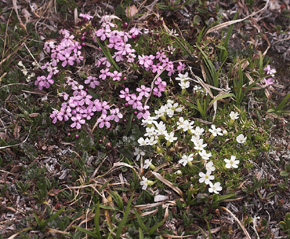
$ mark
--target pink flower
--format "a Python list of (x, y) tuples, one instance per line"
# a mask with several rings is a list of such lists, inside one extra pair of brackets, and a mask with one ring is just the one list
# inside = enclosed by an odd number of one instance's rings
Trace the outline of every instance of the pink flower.
[(119, 111), (119, 108), (114, 108), (116, 109), (112, 109), (110, 110), (111, 116), (110, 114), (111, 120), (114, 120), (115, 122), (119, 122), (119, 119), (122, 118), (123, 118), (123, 113), (122, 115)]
[(143, 34), (142, 33), (139, 28), (135, 27), (132, 27), (129, 32), (132, 36), (133, 35), (138, 36), (139, 34)]
[(96, 121), (99, 122), (99, 128), (103, 128), (105, 126), (108, 128), (110, 128), (111, 125), (109, 121), (111, 120), (111, 116), (108, 116), (104, 114), (100, 115), (102, 116)]
[(273, 69), (271, 69), (270, 65), (268, 65), (264, 68), (264, 72), (265, 70), (267, 75), (271, 75), (276, 73), (276, 71), (273, 67)]
[(43, 76), (38, 76), (36, 82), (35, 80), (35, 85), (38, 85), (39, 90), (42, 90), (43, 88), (47, 88), (47, 90), (50, 86), (50, 85), (54, 83), (54, 80), (49, 77)]
[(179, 66), (178, 64), (177, 69), (178, 73), (180, 73), (184, 71), (186, 66), (184, 63), (180, 62), (178, 62)]
[(140, 102), (142, 98), (143, 97), (139, 95), (138, 98), (135, 94), (131, 94), (133, 95), (130, 95), (130, 99), (131, 98), (128, 102), (129, 105), (132, 105), (132, 108), (135, 109), (139, 106), (143, 104)]
[[(163, 80), (159, 77), (155, 80), (154, 84), (158, 86), (158, 90), (162, 92), (166, 91), (165, 90), (165, 88), (167, 84), (165, 81), (161, 81)], [(157, 90), (155, 90), (156, 92), (157, 94)]]
[(85, 121), (79, 113), (78, 115), (75, 115), (77, 116), (71, 118), (72, 122), (73, 121), (75, 122), (71, 124), (71, 126), (72, 128), (77, 127), (75, 128), (79, 129), (81, 128), (81, 124), (84, 124), (85, 122)]
[(109, 75), (113, 78), (113, 81), (120, 81), (122, 76), (122, 73), (117, 71), (115, 71)]
[(148, 87), (145, 87), (145, 85), (141, 85), (140, 88), (135, 89), (139, 92), (139, 96), (143, 96), (148, 97), (150, 96), (150, 91), (152, 90)]
[(267, 85), (271, 85), (274, 84), (273, 79), (271, 78), (267, 78), (269, 79), (264, 79), (264, 83)]
[(95, 35), (101, 39), (103, 41), (105, 41), (107, 37), (107, 35), (105, 29), (102, 28), (98, 30), (95, 32)]
[(92, 76), (88, 76), (86, 80), (84, 82), (85, 84), (89, 84), (91, 88), (93, 88), (94, 90), (95, 87), (100, 85), (100, 83), (97, 79), (97, 78)]
[(141, 105), (140, 104), (137, 108), (139, 111), (138, 115), (137, 113), (137, 118), (140, 119), (143, 117), (145, 119), (146, 119), (150, 116), (150, 112), (148, 111), (149, 107), (150, 106), (145, 105), (144, 107)]
[(92, 19), (94, 17), (88, 14), (82, 14), (82, 12), (79, 16), (87, 20), (88, 21)]
[(156, 87), (154, 88), (153, 89), (153, 95), (158, 96), (156, 97), (161, 97), (162, 95), (161, 91)]
[(106, 76), (110, 76), (109, 68), (105, 68), (107, 69), (101, 69), (100, 71), (102, 74), (98, 77), (104, 80), (108, 77)]
[(118, 96), (121, 98), (125, 98), (125, 100), (129, 101), (130, 99), (129, 89), (127, 88), (124, 89), (126, 90), (121, 90), (120, 93), (122, 93)]

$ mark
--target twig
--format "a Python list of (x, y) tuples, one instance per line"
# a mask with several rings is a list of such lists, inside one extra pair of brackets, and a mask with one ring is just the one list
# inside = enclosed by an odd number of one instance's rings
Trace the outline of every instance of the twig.
[(21, 27), (23, 27), (26, 32), (27, 32), (26, 26), (24, 25), (19, 15), (17, 8), (18, 8), (17, 4), (17, 0), (12, 0), (13, 3), (13, 7), (16, 13), (18, 19), (20, 23)]
[(30, 51), (26, 44), (24, 42), (24, 45), (28, 52), (35, 62), (39, 68), (41, 68), (40, 64), (39, 64)]
[(229, 213), (236, 221), (242, 229), (247, 238), (247, 239), (251, 239), (250, 235), (249, 234), (238, 218), (228, 209), (224, 207), (221, 207), (221, 209), (222, 209)]
[(31, 129), (30, 127), (28, 134), (25, 139), (25, 140), (20, 143), (13, 145), (4, 146), (0, 147), (0, 151), (2, 149), (10, 148), (11, 147), (15, 147), (20, 145), (26, 142), (28, 139)]
[(2, 58), (4, 58), (5, 52), (6, 43), (7, 37), (8, 27), (10, 19), (12, 12), (11, 10), (9, 17), (7, 21), (5, 32), (4, 43), (2, 54)]

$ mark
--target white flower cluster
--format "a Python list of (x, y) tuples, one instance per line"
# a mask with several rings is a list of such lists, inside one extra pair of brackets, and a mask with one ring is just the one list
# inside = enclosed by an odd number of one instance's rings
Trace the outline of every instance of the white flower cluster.
[(143, 119), (142, 122), (143, 126), (146, 126), (146, 134), (145, 132), (144, 136), (148, 137), (144, 139), (143, 137), (139, 138), (138, 142), (140, 146), (151, 145), (151, 146), (157, 144), (158, 140), (160, 140), (161, 137), (165, 137), (166, 140), (172, 143), (178, 139), (174, 136), (174, 132), (167, 132), (166, 126), (163, 121), (157, 122), (158, 118), (165, 119), (166, 119), (166, 115), (167, 116), (171, 118), (176, 112), (178, 113), (182, 111), (182, 107), (179, 107), (178, 103), (174, 103), (172, 100), (168, 100), (166, 104), (160, 107), (160, 109), (155, 111), (156, 116), (152, 117), (150, 115), (147, 119)]
[(179, 83), (178, 83), (182, 90), (184, 90), (190, 87), (190, 82), (188, 81), (192, 78), (188, 77), (188, 72), (187, 72), (184, 74), (179, 73), (178, 75), (179, 76), (174, 79), (181, 82)]
[[(139, 138), (138, 142), (140, 146), (158, 144), (157, 148), (161, 146), (161, 140), (163, 139), (167, 140), (166, 147), (178, 139), (174, 134), (174, 132), (178, 131), (182, 133), (187, 133), (191, 135), (191, 141), (193, 144), (192, 152), (187, 154), (183, 154), (178, 162), (181, 165), (185, 167), (187, 165), (191, 167), (195, 157), (200, 162), (201, 158), (206, 172), (199, 172), (199, 182), (204, 183), (209, 186), (208, 191), (211, 193), (219, 194), (222, 189), (221, 183), (212, 181), (216, 178), (212, 173), (216, 170), (214, 163), (209, 159), (212, 157), (212, 153), (206, 150), (207, 144), (215, 137), (227, 135), (227, 131), (213, 125), (211, 125), (208, 131), (212, 134), (205, 143), (206, 138), (203, 138), (205, 134), (205, 129), (198, 126), (194, 126), (195, 121), (191, 121), (181, 116), (178, 119), (175, 126), (175, 130), (171, 132), (167, 132), (166, 124), (163, 121), (167, 122), (166, 117), (172, 118), (176, 112), (181, 112), (182, 108), (171, 100), (168, 100), (167, 103), (155, 111), (156, 116), (150, 116), (146, 119), (143, 120), (143, 124), (146, 128), (145, 139), (143, 137)], [(230, 159), (224, 159), (226, 169), (237, 169), (240, 161), (236, 159), (236, 156), (232, 155)], [(149, 167), (154, 169), (155, 167), (152, 163), (152, 159), (146, 159), (143, 168), (148, 169)], [(153, 183), (143, 177), (141, 184), (144, 188)], [(244, 143), (247, 138), (240, 134), (236, 139), (238, 143)], [(237, 119), (239, 114), (231, 111), (230, 115), (230, 119)], [(135, 155), (137, 155), (137, 159), (143, 156), (138, 149)], [(180, 78), (184, 77), (186, 79), (187, 75), (180, 75)], [(182, 175), (181, 170), (175, 174)], [(160, 119), (164, 120), (159, 122), (156, 120)]]
[[(18, 65), (21, 69), (21, 73), (22, 72), (25, 77), (26, 75), (26, 81), (29, 82), (31, 81), (31, 78), (35, 77), (35, 73), (33, 72), (30, 74), (28, 74), (28, 70), (31, 71), (31, 69), (27, 69), (25, 65), (24, 65), (22, 61), (20, 61), (19, 60)], [(32, 64), (34, 67), (33, 71), (36, 68), (37, 64), (38, 63), (33, 62)]]

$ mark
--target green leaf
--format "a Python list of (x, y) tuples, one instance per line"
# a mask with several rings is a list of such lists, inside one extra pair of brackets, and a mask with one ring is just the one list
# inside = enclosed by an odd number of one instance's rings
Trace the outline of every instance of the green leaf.
[(96, 234), (98, 239), (101, 239), (102, 238), (100, 232), (99, 224), (100, 212), (100, 204), (98, 201), (95, 211), (94, 222)]
[(155, 225), (150, 229), (148, 233), (149, 233), (149, 235), (153, 234), (158, 228), (164, 224), (165, 220), (164, 218), (163, 220)]
[(236, 96), (232, 93), (225, 93), (227, 94), (220, 95), (215, 97), (210, 103), (211, 106), (214, 102), (224, 98), (230, 97), (234, 97)]
[(280, 174), (280, 176), (284, 177), (288, 177), (289, 176), (289, 172), (285, 171), (281, 171)]
[(103, 192), (102, 191), (108, 184), (112, 179), (109, 179), (106, 183), (102, 185), (102, 186), (99, 190), (99, 192)]
[(39, 217), (34, 213), (33, 214), (33, 215), (39, 227), (40, 225), (41, 227), (41, 222)]
[(94, 238), (99, 239), (97, 235), (94, 233), (83, 228), (73, 225), (72, 227), (73, 227), (79, 230), (80, 231), (85, 233), (90, 236)]
[(98, 38), (95, 38), (95, 39), (102, 50), (103, 53), (111, 64), (112, 64), (117, 71), (121, 71), (120, 70), (117, 64), (114, 59), (113, 59), (111, 54), (107, 46), (105, 44), (105, 47), (102, 45)]
[(132, 194), (129, 200), (128, 204), (124, 213), (123, 218), (119, 224), (118, 227), (116, 234), (116, 238), (119, 239), (120, 237), (120, 233), (121, 235), (122, 230), (126, 223), (128, 218), (128, 216), (130, 212), (132, 199), (133, 199), (134, 194)]
[(148, 229), (144, 223), (137, 210), (135, 208), (134, 210), (135, 214), (140, 227), (145, 231), (148, 232)]
[(197, 41), (195, 42), (200, 43), (204, 35), (204, 32), (206, 28), (204, 26), (203, 28), (200, 32), (197, 38)]
[(217, 197), (219, 198), (215, 201), (217, 202), (221, 202), (225, 200), (236, 196), (236, 194), (234, 193), (230, 193), (232, 194), (221, 195)]
[(50, 222), (56, 219), (65, 209), (65, 207), (62, 208), (54, 214), (48, 219), (46, 220), (45, 225), (45, 226)]
[(283, 108), (290, 103), (290, 102), (286, 103), (290, 97), (290, 91), (287, 95), (281, 102), (277, 107), (276, 110), (276, 112), (281, 110)]
[(124, 206), (123, 201), (121, 197), (117, 192), (113, 191), (110, 192), (110, 193), (113, 198), (116, 202), (120, 210), (123, 210)]
[(142, 230), (143, 229), (139, 228), (139, 239), (144, 239), (144, 235)]

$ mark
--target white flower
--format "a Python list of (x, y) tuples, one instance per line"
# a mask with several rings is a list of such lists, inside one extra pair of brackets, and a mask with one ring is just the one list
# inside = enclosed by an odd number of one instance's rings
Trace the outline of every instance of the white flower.
[(182, 91), (184, 89), (186, 89), (190, 87), (190, 82), (188, 81), (182, 81), (179, 83), (177, 84), (181, 87)]
[(174, 132), (169, 133), (171, 134), (166, 134), (165, 137), (166, 140), (172, 143), (173, 141), (177, 140), (177, 137), (174, 137)]
[(212, 176), (210, 171), (207, 171), (205, 175), (203, 172), (200, 172), (199, 174), (200, 178), (199, 181), (200, 183), (204, 183), (203, 182), (208, 185), (209, 183), (210, 185), (210, 181), (214, 179), (214, 175), (213, 174)]
[(218, 135), (222, 136), (223, 135), (222, 130), (221, 128), (216, 128), (216, 126), (215, 125), (211, 125), (211, 129), (208, 130), (212, 133), (212, 135), (215, 137)]
[(242, 134), (241, 134), (237, 136), (236, 139), (237, 142), (242, 144), (245, 143), (245, 142), (247, 138), (248, 137), (246, 137)]
[(197, 140), (200, 140), (200, 137), (199, 136), (193, 135), (191, 139), (191, 140), (194, 144), (199, 141)]
[(141, 148), (136, 147), (135, 150), (134, 154), (136, 157), (137, 162), (140, 158), (140, 157), (145, 156), (145, 152), (141, 150), (139, 149)]
[(143, 137), (142, 137), (138, 139), (138, 142), (140, 146), (145, 146), (146, 144), (146, 143)]
[(156, 136), (157, 134), (155, 127), (146, 127), (146, 134), (145, 132), (144, 136), (152, 137), (150, 136)]
[(153, 159), (146, 159), (144, 163), (143, 169), (144, 168), (145, 169), (149, 168), (150, 164), (151, 166), (152, 160)]
[(180, 81), (182, 82), (185, 81), (192, 79), (189, 77), (188, 76), (188, 72), (184, 73), (186, 74), (179, 73), (178, 75), (179, 76), (174, 79)]
[(178, 107), (178, 103), (174, 103), (174, 104), (170, 102), (167, 101), (167, 105), (166, 106), (167, 110), (166, 111), (167, 115), (171, 118), (174, 114), (174, 112), (181, 112), (182, 110), (182, 108), (180, 107)]
[(192, 133), (196, 135), (196, 136), (200, 136), (204, 133), (204, 129), (197, 126), (193, 131), (192, 129)]
[(207, 144), (203, 144), (203, 139), (200, 139), (194, 142), (195, 146), (194, 149), (197, 150), (203, 151), (205, 149), (203, 148), (207, 146)]
[(155, 115), (154, 117), (150, 116), (146, 119), (142, 119), (142, 126), (145, 126), (153, 124), (153, 123), (157, 121), (155, 121), (156, 119)]
[(167, 110), (167, 108), (168, 107), (162, 106), (158, 109), (160, 110), (155, 110), (156, 117), (159, 118), (165, 115)]
[(184, 118), (182, 117), (180, 117), (178, 122), (177, 123), (178, 127), (177, 128), (178, 130), (183, 129), (184, 123)]
[(154, 196), (154, 202), (158, 202), (163, 201), (168, 199), (168, 196), (157, 194), (159, 195)]
[(148, 186), (148, 182), (149, 180), (144, 176), (142, 176), (142, 181), (140, 183), (141, 187), (142, 185), (142, 190), (146, 190)]
[(182, 157), (178, 162), (178, 163), (184, 165), (182, 166), (186, 166), (188, 162), (194, 161), (193, 160), (193, 154), (189, 154), (191, 155), (186, 156), (188, 155), (183, 155)]
[(202, 91), (204, 89), (202, 87), (195, 85), (193, 88), (194, 91)]
[(238, 165), (240, 161), (238, 160), (236, 160), (236, 156), (234, 156), (232, 155), (230, 160), (228, 159), (224, 159), (224, 160), (226, 163), (225, 167), (228, 168), (238, 168)]
[(229, 116), (231, 116), (229, 117), (233, 120), (235, 120), (239, 118), (239, 114), (236, 112), (231, 111)]
[(185, 122), (184, 120), (183, 129), (184, 133), (185, 132), (189, 130), (193, 130), (193, 127), (194, 121), (189, 122), (187, 119)]
[(215, 168), (212, 161), (208, 161), (210, 162), (206, 163), (206, 167), (205, 165), (207, 172), (211, 172), (210, 173), (215, 170)]
[(18, 63), (19, 66), (24, 67), (23, 63), (24, 62), (20, 61)]
[(223, 190), (222, 189), (220, 182), (217, 182), (214, 184), (210, 182), (209, 187), (210, 185), (209, 192), (212, 193), (214, 192), (215, 194), (219, 194), (219, 191)]
[(151, 138), (146, 138), (145, 141), (146, 145), (153, 145), (157, 144), (157, 139), (153, 136), (149, 137)]
[(157, 135), (166, 135), (167, 133), (166, 126), (162, 120), (161, 122), (157, 123), (159, 122), (154, 123), (154, 124), (156, 128)]
[(177, 170), (175, 173), (175, 174), (179, 175), (183, 175), (182, 174), (181, 170)]
[(211, 157), (212, 156), (211, 152), (208, 153), (204, 150), (203, 150), (199, 152), (199, 154), (204, 160), (208, 160), (210, 156)]

